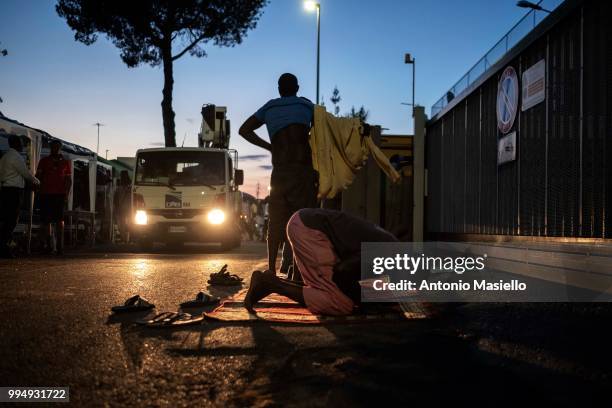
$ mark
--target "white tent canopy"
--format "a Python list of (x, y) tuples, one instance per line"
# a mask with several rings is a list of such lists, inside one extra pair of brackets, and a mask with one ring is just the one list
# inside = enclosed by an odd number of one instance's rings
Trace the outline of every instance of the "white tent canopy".
[[(35, 174), (41, 153), (45, 155), (49, 153), (48, 144), (51, 140), (60, 140), (62, 143), (62, 152), (65, 157), (73, 162), (78, 161), (84, 162), (87, 167), (89, 189), (88, 193), (89, 197), (89, 208), (80, 209), (95, 215), (96, 201), (97, 168), (100, 163), (96, 159), (96, 154), (87, 148), (56, 138), (41, 130), (35, 129), (11, 119), (4, 117), (0, 112), (0, 152), (5, 151), (9, 148), (8, 143), (8, 136), (15, 135), (27, 139), (28, 142), (24, 143), (24, 152), (27, 164), (31, 171)], [(32, 220), (34, 200), (34, 193), (32, 192), (30, 198), (30, 205), (26, 231), (28, 243), (28, 252), (30, 243), (32, 230)], [(71, 189), (71, 193), (69, 197), (68, 209), (73, 211), (73, 194), (74, 189)], [(46, 147), (43, 150), (43, 143)], [(73, 174), (73, 183), (75, 179)]]
[(30, 140), (30, 145), (26, 152), (28, 164), (31, 171), (35, 172), (38, 161), (39, 161), (42, 144), (43, 133), (39, 131), (20, 124), (16, 122), (0, 117), (0, 150), (8, 150), (8, 136), (13, 135), (24, 137)]

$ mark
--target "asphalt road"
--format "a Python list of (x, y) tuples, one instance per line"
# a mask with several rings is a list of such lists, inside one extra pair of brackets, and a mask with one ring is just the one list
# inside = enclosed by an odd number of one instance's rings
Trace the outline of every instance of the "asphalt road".
[[(170, 250), (151, 254), (110, 252), (80, 253), (60, 258), (37, 258), (0, 262), (0, 386), (69, 386), (73, 406), (323, 406), (411, 405), (432, 406), (469, 403), (474, 406), (590, 406), (600, 397), (609, 398), (612, 359), (611, 308), (606, 304), (472, 304), (450, 310), (434, 320), (385, 323), (333, 324), (317, 326), (283, 325), (262, 323), (234, 324), (213, 323), (181, 329), (148, 329), (110, 317), (109, 308), (137, 292), (157, 304), (157, 310), (177, 310), (178, 304), (206, 287), (207, 276), (226, 262), (231, 272), (247, 278), (253, 269), (265, 267), (265, 246), (260, 243), (245, 243), (241, 249), (219, 254), (215, 249), (178, 251)], [(230, 294), (212, 290), (215, 295)]]

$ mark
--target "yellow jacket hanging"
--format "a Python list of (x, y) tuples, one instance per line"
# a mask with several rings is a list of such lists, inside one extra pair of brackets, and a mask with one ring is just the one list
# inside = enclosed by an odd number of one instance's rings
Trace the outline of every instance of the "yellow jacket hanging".
[(393, 168), (388, 159), (373, 142), (369, 136), (362, 136), (363, 125), (358, 118), (342, 118), (336, 117), (326, 111), (324, 107), (315, 104), (314, 113), (314, 121), (309, 140), (312, 152), (313, 166), (319, 174), (319, 184), (318, 199), (333, 198), (340, 191), (347, 188), (353, 181), (356, 173), (365, 163), (370, 153), (378, 165), (393, 182), (397, 182), (402, 176)]

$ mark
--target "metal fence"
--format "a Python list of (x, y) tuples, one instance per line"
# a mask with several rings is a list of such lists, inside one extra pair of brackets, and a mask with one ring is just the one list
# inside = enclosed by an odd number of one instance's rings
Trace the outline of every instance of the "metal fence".
[[(471, 69), (456, 82), (431, 108), (431, 117), (433, 117), (443, 110), (448, 104), (452, 100), (460, 95), (470, 87), (474, 83), (493, 65), (498, 61), (534, 28), (547, 16), (547, 12), (532, 9), (521, 18), (489, 51), (473, 65)], [(564, 0), (542, 0), (537, 3), (543, 8), (549, 10), (553, 10), (561, 4)]]
[[(566, 1), (561, 14), (549, 21), (541, 34), (534, 35), (529, 44), (507, 55), (501, 68), (442, 114), (428, 123), (426, 141), (426, 157), (428, 176), (428, 195), (426, 199), (426, 231), (431, 234), (481, 234), (584, 238), (612, 238), (611, 198), (612, 194), (612, 31), (608, 17), (612, 12), (612, 2)], [(496, 102), (499, 77), (505, 66), (513, 66), (519, 75), (542, 59), (546, 65), (546, 97), (544, 101), (524, 111), (519, 109), (512, 129), (517, 137), (516, 160), (498, 166), (497, 152), (500, 133), (497, 127)]]

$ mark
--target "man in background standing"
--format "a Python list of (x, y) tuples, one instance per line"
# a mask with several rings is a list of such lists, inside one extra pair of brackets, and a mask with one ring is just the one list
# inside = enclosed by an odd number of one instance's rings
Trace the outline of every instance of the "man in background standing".
[[(286, 240), (286, 229), (287, 223), (294, 212), (302, 208), (317, 207), (318, 176), (312, 165), (312, 155), (309, 143), (309, 135), (314, 113), (314, 104), (306, 98), (296, 96), (299, 89), (298, 81), (295, 75), (286, 72), (278, 78), (278, 90), (280, 98), (272, 99), (246, 120), (239, 130), (239, 134), (251, 143), (271, 152), (273, 169), (270, 182), (271, 188), (269, 199), (269, 223), (267, 239), (269, 271), (274, 275), (276, 270), (276, 261), (280, 245)], [(271, 143), (260, 138), (254, 131), (264, 124), (266, 124)]]
[(56, 224), (56, 250), (58, 255), (63, 255), (64, 229), (64, 209), (68, 194), (70, 192), (72, 181), (72, 173), (71, 162), (65, 158), (60, 152), (62, 145), (59, 140), (52, 140), (50, 144), (50, 155), (40, 160), (37, 171), (37, 175), (41, 181), (40, 197), (41, 219), (41, 231), (46, 241), (47, 251), (52, 252), (53, 248), (52, 241), (52, 224)]
[(9, 147), (8, 151), (0, 158), (1, 210), (0, 218), (2, 222), (2, 226), (0, 230), (0, 256), (7, 258), (13, 257), (9, 245), (14, 230), (17, 224), (21, 207), (23, 202), (25, 183), (26, 180), (32, 183), (36, 186), (40, 184), (38, 179), (32, 175), (31, 171), (27, 168), (24, 157), (21, 155), (22, 147), (21, 139), (18, 136), (12, 135), (8, 138)]
[(120, 177), (114, 196), (114, 212), (116, 221), (118, 226), (122, 243), (129, 243), (129, 219), (131, 211), (131, 200), (132, 182), (127, 170), (121, 170)]

